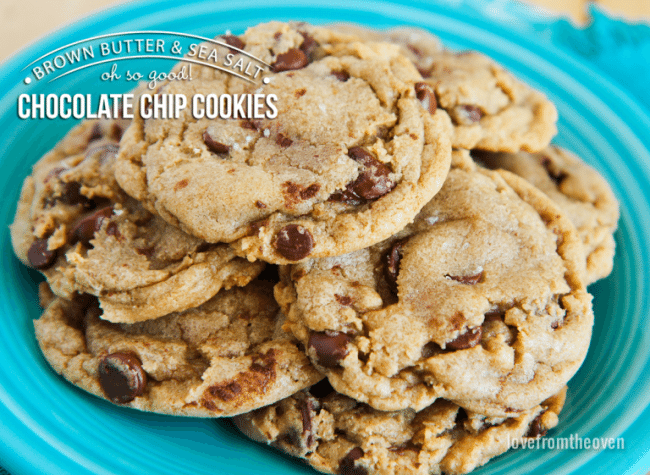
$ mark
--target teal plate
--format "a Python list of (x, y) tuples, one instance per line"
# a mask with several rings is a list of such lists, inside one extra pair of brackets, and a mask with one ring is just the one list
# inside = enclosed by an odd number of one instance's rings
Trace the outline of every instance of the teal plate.
[[(584, 365), (572, 381), (559, 426), (548, 434), (552, 437), (624, 437), (624, 450), (518, 450), (502, 455), (474, 473), (478, 474), (645, 474), (650, 468), (650, 334), (648, 330), (650, 259), (650, 116), (625, 92), (578, 57), (548, 45), (515, 22), (510, 26), (494, 11), (508, 2), (476, 0), (469, 4), (461, 0), (426, 3), (403, 0), (368, 3), (345, 0), (305, 0), (279, 3), (257, 0), (222, 3), (209, 0), (154, 2), (134, 2), (91, 16), (41, 40), (1, 65), (0, 138), (2, 145), (0, 184), (5, 196), (1, 205), (0, 261), (0, 465), (14, 475), (47, 474), (302, 474), (315, 473), (305, 465), (243, 438), (227, 420), (214, 421), (147, 414), (112, 405), (78, 390), (52, 372), (40, 354), (33, 333), (32, 319), (39, 317), (37, 290), (38, 274), (23, 267), (12, 254), (7, 225), (12, 221), (21, 183), (33, 163), (72, 127), (71, 122), (42, 120), (22, 121), (17, 118), (16, 104), (18, 93), (91, 92), (98, 87), (98, 72), (89, 68), (49, 84), (42, 80), (25, 87), (23, 67), (43, 54), (71, 42), (96, 35), (133, 30), (163, 30), (212, 36), (231, 30), (236, 33), (259, 21), (299, 19), (315, 23), (352, 21), (381, 28), (406, 24), (428, 28), (452, 47), (481, 50), (548, 95), (556, 104), (560, 113), (558, 143), (579, 154), (608, 179), (621, 203), (621, 219), (616, 233), (617, 251), (612, 276), (592, 286), (596, 321), (592, 344)], [(146, 62), (147, 68), (168, 69), (171, 64)], [(125, 92), (128, 85), (115, 85), (109, 92)]]

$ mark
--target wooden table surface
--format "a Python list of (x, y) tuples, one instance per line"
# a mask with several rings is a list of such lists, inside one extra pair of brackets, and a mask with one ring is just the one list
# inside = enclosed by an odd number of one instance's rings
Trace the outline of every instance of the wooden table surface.
[[(118, 0), (2, 0), (0, 7), (0, 61), (47, 33), (76, 20), (90, 13), (124, 1)], [(587, 9), (590, 0), (525, 0), (531, 6), (544, 9), (553, 14), (571, 18), (577, 24), (584, 24), (588, 22)], [(650, 0), (594, 0), (600, 5), (607, 9), (612, 15), (625, 18), (632, 22), (644, 21), (650, 24)]]

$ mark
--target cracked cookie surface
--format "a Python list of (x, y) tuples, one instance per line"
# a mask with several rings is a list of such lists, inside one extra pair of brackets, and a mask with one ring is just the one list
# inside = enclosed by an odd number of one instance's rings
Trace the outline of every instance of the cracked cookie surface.
[(573, 226), (551, 200), (524, 180), (506, 171), (466, 170), (452, 169), (441, 191), (423, 209), (412, 224), (393, 237), (370, 248), (334, 258), (312, 260), (285, 268), (274, 294), (287, 316), (286, 328), (302, 341), (313, 363), (327, 375), (335, 390), (381, 410), (422, 409), (438, 398), (445, 398), (469, 410), (492, 416), (506, 416), (530, 409), (560, 390), (579, 368), (588, 349), (593, 321), (591, 299), (584, 286), (584, 260), (579, 239)]
[(460, 475), (468, 473), (511, 448), (509, 442), (514, 440), (527, 441), (526, 437), (544, 436), (547, 430), (556, 426), (565, 398), (565, 389), (534, 407), (511, 418), (487, 417), (467, 411), (448, 401), (440, 400), (418, 412), (412, 410), (382, 412), (342, 395), (333, 392), (322, 382), (311, 388), (270, 406), (237, 417), (233, 420), (243, 433), (252, 439), (272, 446), (291, 455), (304, 459), (309, 465), (324, 473), (365, 475), (432, 474)]
[(556, 122), (558, 117), (555, 106), (543, 94), (517, 79), (493, 60), (477, 52), (453, 52), (445, 50), (430, 57), (425, 55), (415, 63), (421, 62), (420, 70), (426, 82), (434, 89), (438, 106), (448, 112), (453, 121), (452, 143), (454, 147), (471, 149), (475, 148), (493, 151), (516, 152), (522, 150), (536, 152), (546, 147), (557, 132)]
[(35, 164), (32, 174), (24, 182), (11, 233), (14, 250), (22, 262), (41, 271), (56, 294), (70, 299), (77, 292), (98, 295), (104, 318), (116, 322), (131, 322), (149, 319), (196, 306), (208, 299), (222, 287), (246, 284), (262, 270), (263, 264), (239, 259), (227, 245), (210, 245), (177, 229), (146, 210), (121, 190), (114, 178), (114, 167), (118, 142), (126, 121), (86, 121), (74, 129), (50, 152)]
[(498, 153), (478, 153), (474, 156), (482, 164), (492, 169), (506, 169), (524, 178), (551, 198), (568, 216), (576, 228), (583, 244), (586, 262), (587, 284), (590, 284), (609, 275), (612, 271), (615, 248), (614, 234), (620, 213), (618, 203), (607, 181), (595, 170), (569, 151), (556, 146), (550, 146), (536, 154), (521, 152), (516, 154)]
[(314, 257), (338, 255), (376, 243), (405, 226), (442, 185), (450, 162), (449, 119), (445, 112), (432, 110), (415, 89), (421, 78), (414, 66), (400, 55), (398, 46), (383, 43), (361, 42), (358, 38), (303, 24), (270, 23), (252, 28), (235, 40), (242, 49), (274, 67), (266, 85), (258, 78), (254, 85), (225, 73), (199, 67), (192, 82), (164, 84), (164, 94), (186, 94), (189, 103), (196, 94), (241, 95), (251, 93), (277, 96), (277, 117), (256, 119), (194, 119), (189, 113), (176, 120), (144, 120), (138, 117), (124, 135), (117, 165), (117, 179), (127, 192), (164, 219), (209, 242), (229, 242), (240, 256), (284, 264)]
[(222, 291), (208, 301), (193, 309), (134, 324), (114, 324), (101, 319), (96, 299), (88, 295), (77, 296), (72, 301), (50, 295), (49, 303), (42, 316), (34, 322), (38, 342), (45, 357), (54, 370), (73, 384), (97, 396), (121, 405), (150, 412), (201, 417), (220, 417), (242, 413), (281, 400), (323, 378), (311, 365), (294, 340), (280, 330), (281, 318), (272, 293), (272, 283), (255, 281), (247, 286)]
[(367, 28), (353, 23), (333, 23), (326, 26), (340, 32), (357, 36), (367, 41), (384, 42), (394, 43), (400, 47), (400, 53), (414, 63), (420, 72), (426, 74), (428, 70), (432, 67), (435, 56), (443, 51), (443, 47), (440, 39), (428, 31), (420, 28), (403, 26), (383, 30)]
[(434, 94), (437, 107), (444, 109), (453, 118), (452, 147), (471, 149), (475, 148), (503, 152), (517, 152), (521, 150), (536, 152), (547, 146), (556, 132), (557, 112), (555, 106), (540, 92), (519, 80), (489, 57), (473, 51), (453, 52), (442, 47), (439, 39), (425, 29), (402, 27), (384, 30), (374, 30), (352, 24), (333, 24), (333, 28), (374, 41), (388, 41), (399, 45), (401, 53), (415, 64)]

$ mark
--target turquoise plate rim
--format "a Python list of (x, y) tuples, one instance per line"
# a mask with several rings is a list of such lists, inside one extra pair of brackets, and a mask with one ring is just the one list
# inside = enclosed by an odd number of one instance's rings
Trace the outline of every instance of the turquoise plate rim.
[[(6, 149), (20, 154), (17, 159), (0, 158), (3, 170), (0, 185), (7, 195), (0, 208), (4, 224), (11, 222), (21, 180), (37, 157), (54, 144), (72, 124), (54, 122), (49, 129), (44, 125), (18, 121), (14, 107), (17, 94), (25, 90), (22, 68), (41, 54), (68, 42), (101, 33), (175, 25), (178, 31), (206, 34), (210, 24), (220, 33), (228, 27), (237, 33), (247, 25), (270, 19), (303, 19), (317, 23), (346, 20), (382, 27), (406, 23), (429, 27), (452, 47), (481, 49), (545, 92), (558, 103), (560, 115), (558, 143), (579, 153), (609, 179), (622, 204), (622, 216), (616, 238), (619, 247), (613, 275), (589, 288), (595, 294), (596, 326), (588, 360), (570, 384), (569, 398), (559, 426), (550, 436), (567, 436), (577, 430), (584, 436), (625, 437), (625, 451), (510, 452), (473, 473), (642, 474), (650, 468), (650, 434), (645, 433), (650, 417), (650, 381), (642, 376), (650, 369), (650, 337), (641, 331), (648, 325), (649, 296), (646, 280), (650, 257), (650, 115), (628, 93), (579, 57), (525, 36), (525, 27), (495, 20), (494, 9), (507, 3), (487, 0), (430, 2), (395, 0), (390, 2), (308, 1), (277, 2), (241, 1), (233, 8), (222, 2), (195, 0), (179, 4), (170, 0), (157, 2), (141, 1), (124, 4), (89, 16), (39, 40), (1, 64), (0, 88), (6, 93), (0, 100), (0, 138)], [(149, 414), (116, 407), (76, 389), (51, 372), (40, 355), (31, 331), (31, 319), (38, 316), (34, 285), (39, 275), (22, 267), (12, 255), (6, 226), (0, 236), (0, 256), (3, 270), (0, 281), (0, 465), (14, 474), (73, 473), (211, 473), (217, 468), (220, 473), (310, 473), (310, 469), (266, 447), (248, 442), (226, 421), (202, 421)], [(83, 88), (90, 75), (81, 75), (57, 87)]]

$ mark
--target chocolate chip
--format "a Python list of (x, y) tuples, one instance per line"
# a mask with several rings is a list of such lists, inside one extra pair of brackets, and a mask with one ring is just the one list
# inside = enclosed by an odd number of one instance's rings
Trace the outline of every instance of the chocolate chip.
[(558, 187), (569, 175), (563, 171), (560, 171), (553, 169), (551, 159), (547, 157), (543, 157), (541, 164), (545, 169), (548, 175), (554, 182)]
[(220, 399), (227, 402), (236, 398), (240, 395), (242, 391), (242, 387), (238, 382), (234, 381), (230, 381), (220, 385), (211, 386), (209, 389), (211, 395)]
[(95, 206), (94, 202), (85, 196), (81, 194), (80, 190), (81, 188), (81, 184), (77, 182), (69, 182), (62, 185), (64, 186), (63, 193), (59, 200), (64, 203), (68, 205), (73, 205), (82, 204), (84, 208), (91, 209)]
[(203, 138), (204, 142), (210, 151), (219, 154), (224, 154), (229, 152), (230, 148), (229, 146), (219, 142), (215, 141), (210, 135), (207, 130), (203, 134)]
[(335, 298), (340, 305), (345, 306), (351, 306), (353, 299), (350, 297), (337, 294), (334, 294)]
[(304, 68), (309, 62), (307, 55), (301, 50), (293, 47), (286, 52), (278, 55), (272, 66), (275, 72), (280, 72), (292, 70), (296, 70)]
[(304, 200), (310, 199), (314, 197), (320, 189), (322, 187), (318, 184), (315, 183), (300, 191), (299, 194), (300, 198)]
[(344, 71), (332, 71), (331, 74), (337, 79), (342, 82), (346, 82), (350, 77), (349, 73), (348, 73)]
[(81, 220), (74, 228), (71, 233), (70, 239), (71, 243), (81, 242), (83, 244), (88, 245), (90, 240), (93, 239), (95, 233), (100, 230), (104, 221), (112, 216), (113, 212), (113, 208), (110, 206), (101, 209)]
[(251, 223), (250, 223), (248, 227), (249, 231), (248, 235), (258, 235), (262, 227), (264, 227), (268, 226), (268, 219), (265, 219), (258, 221)]
[(503, 321), (505, 314), (503, 311), (497, 310), (496, 310), (485, 313), (484, 318), (484, 323), (488, 323), (494, 321)]
[(532, 437), (536, 438), (545, 436), (549, 430), (541, 424), (541, 418), (544, 413), (542, 413), (535, 418), (531, 423), (525, 437)]
[(393, 189), (396, 185), (394, 181), (389, 178), (391, 171), (389, 167), (379, 161), (370, 153), (362, 147), (357, 146), (349, 149), (348, 156), (363, 166), (356, 180), (348, 184), (345, 190), (338, 191), (332, 194), (327, 201), (338, 201), (353, 205), (359, 205), (363, 203), (367, 200), (372, 200), (381, 197)]
[(399, 267), (402, 256), (403, 247), (406, 242), (405, 238), (404, 240), (396, 241), (384, 257), (384, 275), (387, 283), (396, 295), (398, 291), (397, 280), (399, 272)]
[(93, 127), (89, 136), (88, 141), (89, 142), (90, 142), (101, 139), (103, 136), (100, 124), (99, 122), (96, 122)]
[(321, 184), (314, 183), (305, 188), (303, 185), (298, 184), (288, 181), (282, 184), (284, 189), (283, 192), (285, 200), (285, 205), (290, 208), (294, 206), (296, 203), (313, 198), (317, 194), (321, 187)]
[[(233, 47), (243, 50), (246, 46), (243, 40), (242, 41), (239, 37), (232, 35), (223, 35), (221, 38), (223, 42)], [(229, 50), (234, 53), (239, 53), (235, 50)]]
[(139, 396), (143, 395), (147, 382), (147, 376), (143, 369), (140, 361), (136, 356), (125, 353), (112, 353), (103, 357), (99, 364), (98, 371), (100, 384), (106, 396), (114, 403), (121, 404), (127, 403)]
[(348, 185), (347, 189), (358, 196), (367, 200), (372, 200), (380, 197), (386, 194), (396, 186), (395, 182), (389, 178), (391, 171), (389, 167), (379, 161), (370, 153), (361, 147), (353, 147), (349, 149), (348, 154), (351, 158), (363, 166), (363, 168), (358, 177), (354, 182)]
[(292, 224), (284, 227), (277, 233), (274, 245), (279, 254), (291, 261), (298, 261), (308, 256), (312, 251), (314, 242), (311, 233), (307, 229), (300, 225)]
[(468, 328), (465, 333), (461, 334), (454, 340), (446, 344), (446, 347), (452, 349), (456, 350), (467, 349), (471, 348), (475, 346), (480, 342), (482, 335), (482, 328), (483, 327), (479, 326), (471, 329)]
[(364, 454), (363, 450), (359, 447), (356, 447), (349, 452), (339, 463), (339, 473), (342, 475), (368, 475), (368, 472), (366, 468), (362, 466), (358, 466), (355, 464), (356, 460), (360, 459)]
[[(91, 200), (80, 193), (81, 184), (77, 182), (61, 182), (62, 190), (61, 194), (55, 197), (46, 199), (45, 204), (46, 207), (54, 206), (58, 202), (59, 202), (69, 205), (83, 204), (86, 209), (92, 208)], [(59, 179), (60, 175), (68, 169), (61, 167), (56, 167), (50, 171), (44, 179), (44, 183), (48, 183), (53, 179)]]
[(276, 143), (282, 148), (286, 148), (292, 145), (293, 141), (284, 135), (280, 133), (279, 132), (276, 138)]
[(319, 382), (311, 386), (309, 390), (310, 394), (317, 398), (323, 398), (327, 396), (335, 391), (326, 377)]
[(303, 37), (303, 41), (301, 45), (300, 44), (300, 49), (306, 56), (310, 61), (313, 61), (315, 52), (320, 45), (312, 36), (305, 32), (299, 32)]
[(299, 408), (300, 408), (302, 424), (303, 429), (302, 432), (302, 436), (303, 440), (306, 436), (306, 446), (309, 447), (313, 444), (314, 440), (312, 429), (312, 413), (314, 409), (312, 401), (308, 397), (298, 401)]
[(297, 203), (302, 200), (301, 193), (306, 189), (301, 185), (289, 181), (282, 184), (283, 188), (283, 193), (285, 201), (285, 206), (289, 207), (293, 207)]
[(315, 350), (319, 364), (325, 367), (333, 368), (339, 366), (340, 360), (346, 357), (348, 353), (347, 346), (351, 339), (349, 335), (341, 332), (328, 330), (324, 332), (315, 332), (310, 335), (307, 345)]
[(135, 248), (135, 251), (139, 254), (144, 256), (150, 259), (155, 253), (155, 249), (154, 245), (149, 247), (143, 248)]
[(449, 278), (460, 283), (468, 285), (474, 285), (478, 283), (484, 275), (482, 271), (476, 274), (460, 276), (446, 275), (445, 277)]
[(437, 107), (437, 102), (435, 94), (433, 87), (428, 84), (424, 82), (419, 82), (415, 84), (415, 91), (417, 99), (420, 101), (425, 110), (428, 110), (432, 114), (436, 113)]
[(120, 141), (123, 134), (123, 130), (121, 126), (119, 124), (115, 123), (112, 126), (111, 130), (111, 134), (113, 138), (119, 142)]
[(346, 189), (342, 191), (338, 191), (332, 194), (328, 199), (328, 201), (335, 202), (341, 202), (345, 203), (349, 205), (357, 206), (363, 204), (364, 200), (359, 197), (351, 191)]
[(483, 112), (479, 107), (470, 105), (460, 105), (455, 107), (454, 107), (451, 115), (455, 122), (460, 125), (465, 125), (467, 126), (472, 125), (480, 121), (483, 116)]
[(258, 128), (255, 122), (248, 119), (244, 119), (240, 121), (240, 126), (245, 129), (254, 130), (258, 130)]
[(267, 205), (261, 201), (259, 200), (258, 199), (255, 203), (255, 206), (259, 209), (263, 209), (267, 208)]
[(376, 159), (372, 154), (362, 147), (358, 146), (354, 146), (356, 147), (351, 147), (348, 151), (348, 156), (357, 162), (364, 165), (367, 163), (372, 164)]
[(81, 184), (77, 182), (69, 182), (63, 184), (63, 192), (60, 201), (64, 203), (69, 205), (73, 205), (82, 203), (88, 199), (80, 193)]
[(31, 245), (28, 250), (27, 255), (29, 263), (36, 269), (45, 269), (51, 266), (56, 259), (57, 254), (56, 250), (48, 250), (48, 246), (47, 239), (36, 239)]

